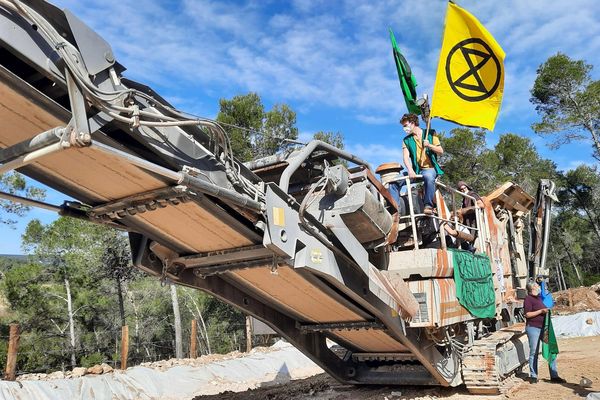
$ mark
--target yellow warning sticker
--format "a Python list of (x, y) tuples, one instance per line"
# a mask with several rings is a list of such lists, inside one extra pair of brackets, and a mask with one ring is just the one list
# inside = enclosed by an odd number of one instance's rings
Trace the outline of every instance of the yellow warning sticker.
[(285, 220), (284, 209), (282, 208), (277, 207), (273, 207), (273, 224), (277, 226), (284, 227), (285, 225)]
[(317, 248), (316, 249), (312, 249), (310, 254), (311, 258), (311, 262), (314, 264), (321, 264), (323, 261), (323, 255), (321, 251), (321, 249)]

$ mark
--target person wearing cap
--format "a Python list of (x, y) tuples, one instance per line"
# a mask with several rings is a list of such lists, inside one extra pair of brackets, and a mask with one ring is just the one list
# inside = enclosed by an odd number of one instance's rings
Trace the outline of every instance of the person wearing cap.
[(419, 126), (418, 115), (410, 113), (405, 115), (399, 120), (407, 136), (403, 137), (403, 159), (410, 178), (414, 179), (418, 174), (422, 175), (424, 183), (424, 213), (429, 215), (433, 213), (434, 205), (435, 183), (437, 176), (444, 173), (437, 161), (437, 157), (443, 154), (443, 150), (439, 138), (434, 130), (430, 129), (426, 138), (423, 138), (423, 131)]
[(457, 184), (458, 191), (467, 195), (474, 198), (475, 200), (467, 197), (463, 197), (461, 209), (458, 211), (464, 218), (464, 223), (465, 225), (473, 227), (475, 222), (475, 214), (474, 212), (476, 203), (478, 208), (484, 208), (484, 204), (479, 194), (472, 189), (467, 183), (463, 181), (459, 181)]

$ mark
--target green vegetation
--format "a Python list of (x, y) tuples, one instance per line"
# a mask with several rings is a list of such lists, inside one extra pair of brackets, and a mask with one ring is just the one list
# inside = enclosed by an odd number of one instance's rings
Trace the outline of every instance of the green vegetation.
[[(18, 371), (42, 372), (117, 360), (122, 324), (129, 324), (130, 340), (130, 365), (174, 357), (174, 316), (170, 288), (163, 287), (157, 279), (146, 276), (132, 267), (129, 257), (127, 236), (106, 227), (75, 219), (60, 218), (47, 226), (34, 219), (28, 226), (22, 241), (33, 254), (29, 261), (2, 259), (3, 278), (0, 287), (0, 292), (10, 306), (10, 312), (2, 317), (1, 337), (8, 334), (7, 324), (14, 321), (19, 323), (23, 332), (18, 359)], [(182, 322), (184, 354), (188, 352), (191, 319), (196, 319), (199, 324), (198, 334), (199, 350), (203, 355), (212, 352), (224, 353), (241, 349), (244, 344), (244, 315), (210, 296), (195, 290), (179, 287), (177, 291)], [(0, 361), (6, 358), (5, 342), (0, 348)]]
[(537, 132), (543, 135), (551, 135), (554, 140), (551, 145), (555, 148), (572, 141), (592, 140), (593, 156), (600, 161), (600, 80), (593, 81), (590, 74), (593, 66), (582, 60), (573, 60), (564, 54), (558, 53), (550, 58), (539, 67), (534, 85), (531, 91), (531, 102), (536, 105), (536, 109), (543, 118), (540, 122), (533, 124), (532, 128)]
[(276, 104), (270, 111), (265, 112), (260, 96), (254, 92), (249, 94), (235, 96), (231, 100), (219, 99), (220, 109), (216, 120), (223, 124), (230, 137), (234, 155), (244, 162), (276, 153), (282, 149), (285, 145), (284, 139), (298, 139), (298, 130), (296, 126), (296, 114), (287, 104)]
[[(39, 200), (43, 200), (45, 196), (45, 191), (42, 189), (28, 185), (24, 176), (16, 172), (10, 172), (12, 173), (0, 174), (0, 191), (6, 192), (15, 195)], [(0, 223), (2, 224), (13, 225), (17, 221), (12, 217), (23, 217), (30, 207), (20, 204), (4, 200), (0, 200)]]

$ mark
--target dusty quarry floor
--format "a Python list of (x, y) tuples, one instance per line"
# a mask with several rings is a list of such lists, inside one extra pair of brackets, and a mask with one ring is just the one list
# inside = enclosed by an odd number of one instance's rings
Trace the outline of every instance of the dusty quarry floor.
[[(389, 387), (355, 387), (341, 384), (324, 374), (303, 380), (293, 381), (285, 385), (265, 387), (249, 391), (237, 393), (228, 392), (210, 396), (198, 396), (193, 400), (309, 400), (344, 400), (348, 399), (367, 400), (435, 399), (472, 400), (487, 399), (492, 400), (499, 399), (556, 400), (585, 398), (590, 392), (600, 392), (600, 336), (590, 337), (559, 339), (560, 354), (558, 361), (559, 374), (568, 381), (564, 384), (550, 383), (547, 365), (544, 360), (540, 360), (540, 381), (536, 384), (531, 384), (524, 380), (526, 373), (510, 378), (506, 395), (492, 396), (483, 396), (469, 395), (464, 387), (454, 388)], [(591, 387), (584, 387), (580, 383), (583, 377), (592, 381)]]

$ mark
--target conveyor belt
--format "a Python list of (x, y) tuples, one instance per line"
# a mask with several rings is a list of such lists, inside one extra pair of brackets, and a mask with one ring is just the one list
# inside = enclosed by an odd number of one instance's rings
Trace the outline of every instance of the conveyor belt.
[[(274, 271), (268, 266), (235, 271), (228, 273), (229, 277), (249, 291), (270, 304), (274, 304), (285, 313), (301, 320), (316, 324), (323, 323), (367, 322), (368, 315), (337, 295), (333, 295), (316, 286), (291, 267), (287, 266), (280, 266)], [(389, 335), (386, 331), (371, 329), (341, 329), (332, 329), (328, 332), (331, 337), (340, 339), (340, 343), (346, 343), (363, 352), (399, 352), (406, 351), (405, 347)]]
[[(36, 172), (44, 176), (51, 186), (66, 188), (80, 200), (95, 205), (152, 190), (167, 187), (167, 183), (158, 177), (126, 162), (126, 160), (99, 151), (93, 148), (70, 148), (60, 152), (49, 155), (32, 165)], [(255, 244), (250, 239), (194, 202), (187, 202), (126, 218), (131, 220), (133, 225), (155, 231), (165, 241), (184, 251), (193, 252), (203, 252)], [(57, 118), (4, 82), (0, 83), (0, 146), (5, 147), (18, 143), (56, 126), (64, 126), (67, 122)]]

